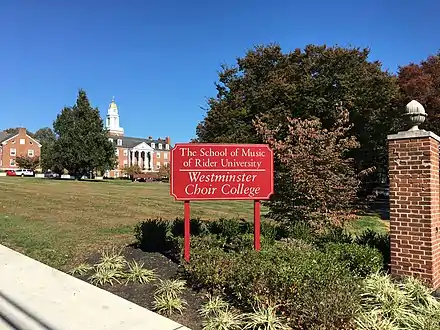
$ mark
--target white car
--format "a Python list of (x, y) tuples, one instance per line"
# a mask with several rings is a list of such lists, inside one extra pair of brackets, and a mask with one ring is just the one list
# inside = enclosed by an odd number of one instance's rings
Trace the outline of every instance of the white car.
[(19, 170), (15, 170), (16, 176), (34, 176), (34, 172), (33, 170), (25, 169), (17, 169)]

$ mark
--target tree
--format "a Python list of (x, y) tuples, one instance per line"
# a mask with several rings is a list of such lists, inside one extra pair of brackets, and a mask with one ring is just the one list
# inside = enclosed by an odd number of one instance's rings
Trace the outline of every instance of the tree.
[(167, 181), (170, 177), (170, 168), (168, 164), (164, 165), (161, 165), (161, 166), (158, 171), (158, 174), (159, 178), (163, 179), (167, 179)]
[(402, 92), (402, 107), (409, 102), (414, 99), (420, 102), (425, 108), (428, 114), (426, 121), (424, 125), (424, 129), (430, 130), (437, 134), (440, 134), (440, 50), (436, 55), (430, 56), (419, 64), (412, 63), (406, 66), (399, 67), (398, 78), (398, 82)]
[(255, 127), (262, 137), (263, 141), (273, 149), (278, 167), (275, 180), (275, 194), (269, 204), (271, 217), (278, 220), (289, 220), (306, 221), (314, 225), (321, 225), (322, 216), (329, 218), (335, 214), (339, 216), (350, 211), (356, 196), (359, 181), (354, 170), (352, 160), (346, 157), (347, 153), (360, 146), (355, 137), (349, 135), (350, 127), (348, 117), (348, 111), (338, 108), (339, 117), (331, 130), (323, 129), (321, 121), (317, 119), (309, 119), (287, 118), (288, 133), (284, 139), (277, 139), (278, 129), (272, 129), (261, 119), (255, 120)]
[(33, 157), (21, 156), (17, 156), (16, 159), (16, 164), (17, 164), (19, 168), (26, 169), (34, 170), (39, 166), (40, 160), (38, 156)]
[(34, 133), (34, 138), (40, 142), (40, 144), (45, 145), (43, 144), (54, 142), (56, 138), (55, 134), (52, 129), (48, 127), (45, 127), (38, 130)]
[(131, 178), (136, 174), (142, 173), (142, 171), (139, 165), (134, 165), (128, 166), (127, 164), (124, 168), (124, 172)]
[(276, 131), (281, 140), (288, 135), (287, 117), (307, 119), (319, 118), (324, 128), (331, 129), (337, 120), (339, 105), (349, 110), (351, 127), (350, 133), (355, 136), (360, 143), (360, 147), (352, 151), (357, 171), (374, 172), (368, 179), (376, 181), (387, 176), (387, 134), (396, 130), (400, 116), (398, 109), (399, 94), (396, 78), (387, 72), (382, 71), (380, 62), (368, 62), (369, 49), (316, 46), (312, 45), (284, 54), (279, 45), (257, 46), (242, 58), (238, 58), (235, 66), (223, 66), (216, 84), (217, 96), (209, 99), (206, 116), (196, 129), (199, 142), (257, 143), (262, 141), (251, 121), (262, 115), (268, 129), (276, 129), (280, 123), (285, 123)]
[(115, 146), (109, 139), (107, 131), (103, 128), (103, 122), (97, 108), (92, 108), (90, 104), (85, 91), (81, 89), (79, 91), (76, 103), (73, 107), (65, 107), (57, 117), (53, 124), (53, 128), (57, 138), (47, 151), (47, 159), (49, 165), (65, 169), (72, 175), (78, 178), (93, 171), (102, 171), (113, 169), (116, 163)]

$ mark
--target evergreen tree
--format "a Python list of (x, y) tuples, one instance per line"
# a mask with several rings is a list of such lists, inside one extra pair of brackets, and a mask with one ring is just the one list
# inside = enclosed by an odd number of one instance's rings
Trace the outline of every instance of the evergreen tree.
[(66, 169), (69, 173), (77, 178), (96, 170), (103, 171), (114, 168), (116, 160), (115, 150), (115, 146), (108, 138), (108, 134), (103, 125), (98, 109), (91, 107), (85, 91), (80, 88), (76, 103), (73, 107), (65, 107), (57, 117), (53, 125), (54, 131), (56, 135), (56, 140), (47, 146), (45, 160), (42, 162), (48, 162), (44, 165), (59, 169)]

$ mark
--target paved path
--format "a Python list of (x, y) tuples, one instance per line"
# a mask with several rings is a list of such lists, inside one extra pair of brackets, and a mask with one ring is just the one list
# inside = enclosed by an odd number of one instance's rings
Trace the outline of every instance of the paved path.
[(0, 245), (0, 330), (8, 330), (12, 329), (27, 330), (119, 330), (191, 330), (179, 324), (106, 291), (50, 267), (10, 249)]

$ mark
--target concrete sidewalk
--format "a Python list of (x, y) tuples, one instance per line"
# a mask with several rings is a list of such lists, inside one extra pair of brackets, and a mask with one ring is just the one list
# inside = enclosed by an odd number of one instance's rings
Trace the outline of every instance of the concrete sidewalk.
[(0, 330), (16, 329), (25, 330), (99, 330), (103, 329), (110, 330), (191, 330), (179, 324), (106, 291), (50, 267), (10, 249), (0, 245)]

